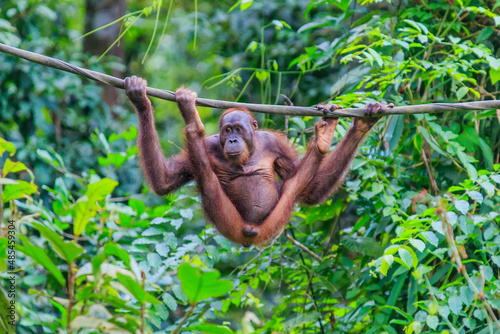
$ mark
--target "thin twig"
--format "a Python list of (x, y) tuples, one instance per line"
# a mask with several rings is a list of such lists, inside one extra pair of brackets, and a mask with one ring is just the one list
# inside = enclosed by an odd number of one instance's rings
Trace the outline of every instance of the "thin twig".
[(73, 263), (68, 263), (68, 297), (67, 318), (67, 333), (69, 334), (72, 332), (71, 323), (71, 315), (73, 307), (74, 299), (74, 285), (75, 281), (74, 268)]
[[(146, 319), (146, 314), (145, 301), (142, 301), (141, 304), (141, 316), (140, 333), (143, 334), (144, 334), (145, 325)], [(141, 271), (142, 290), (146, 291), (145, 288), (146, 277), (144, 271)]]
[[(285, 121), (284, 132), (286, 137), (288, 137), (288, 133), (289, 121), (290, 115), (285, 115)], [(291, 106), (293, 106), (294, 105), (290, 99), (284, 94), (283, 94), (278, 95), (282, 97), (286, 100), (285, 104)], [(278, 100), (277, 101), (278, 103)]]
[(421, 152), (422, 157), (424, 162), (426, 166), (429, 177), (430, 183), (435, 195), (439, 193), (439, 188), (438, 190), (437, 184), (434, 177), (432, 173), (432, 169), (430, 163), (427, 158), (426, 150), (423, 148), (426, 146), (422, 145)]
[(319, 261), (322, 261), (322, 257), (319, 256), (313, 252), (305, 246), (292, 237), (285, 231), (285, 235), (292, 243), (300, 248), (313, 257)]
[[(315, 107), (308, 107), (258, 104), (233, 102), (201, 98), (197, 98), (196, 102), (198, 106), (217, 108), (221, 109), (236, 108), (247, 108), (252, 111), (257, 112), (273, 114), (307, 116), (357, 117), (365, 117), (365, 108), (354, 108), (338, 109), (325, 114), (325, 110), (320, 110)], [(81, 68), (60, 60), (13, 47), (0, 43), (0, 52), (10, 54), (27, 60), (32, 62), (79, 75), (98, 82), (118, 88), (124, 89), (124, 84), (122, 79), (94, 71)], [(460, 111), (487, 110), (500, 109), (500, 100), (489, 100), (487, 101), (478, 101), (458, 103), (435, 103), (418, 105), (395, 107), (384, 112), (384, 115), (409, 114), (437, 113), (448, 111)], [(173, 91), (163, 90), (147, 87), (147, 94), (151, 96), (170, 101), (175, 101), (175, 94)]]
[[(312, 280), (311, 279), (314, 274), (314, 272), (309, 272), (308, 268), (305, 261), (304, 257), (301, 252), (299, 252), (299, 256), (302, 263), (307, 272), (309, 281), (308, 281), (306, 293), (308, 289), (310, 292), (310, 296), (314, 305), (317, 311), (319, 309), (317, 305), (317, 303), (315, 299), (314, 288), (312, 284), (311, 285)], [(321, 316), (318, 316), (318, 321), (320, 326), (320, 330), (322, 334), (325, 334), (325, 331), (322, 322)], [(295, 237), (292, 227), (290, 226), (289, 228), (292, 235), (292, 237)], [(287, 232), (285, 230), (285, 234), (288, 238), (289, 237)], [(304, 306), (306, 302), (306, 300), (305, 299), (304, 302)], [(294, 238), (292, 238), (292, 239), (296, 241)]]
[(493, 310), (490, 304), (486, 299), (484, 295), (483, 287), (480, 291), (471, 279), (467, 272), (465, 265), (462, 262), (461, 257), (455, 242), (455, 236), (454, 238), (453, 228), (450, 223), (448, 223), (446, 212), (446, 204), (438, 203), (438, 208), (437, 212), (440, 216), (448, 245), (452, 252), (452, 260), (456, 263), (458, 268), (458, 272), (465, 278), (470, 288), (482, 303), (484, 308), (486, 309), (489, 314), (492, 321), (496, 326), (499, 331), (500, 329), (500, 323)]
[(186, 322), (189, 317), (193, 312), (198, 303), (193, 303), (185, 314), (181, 321), (178, 325), (175, 330), (170, 333), (172, 334), (176, 334), (180, 333), (182, 327)]

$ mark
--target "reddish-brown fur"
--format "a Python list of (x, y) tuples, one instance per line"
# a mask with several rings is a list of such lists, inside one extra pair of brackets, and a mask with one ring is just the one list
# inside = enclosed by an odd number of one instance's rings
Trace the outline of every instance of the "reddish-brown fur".
[[(252, 153), (246, 144), (237, 162), (230, 162), (224, 148), (222, 148), (219, 135), (205, 137), (203, 124), (200, 119), (194, 103), (196, 96), (194, 92), (181, 88), (175, 93), (179, 109), (186, 123), (186, 151), (166, 160), (160, 147), (154, 124), (152, 106), (145, 93), (146, 82), (139, 78), (133, 77), (125, 79), (125, 84), (127, 95), (135, 106), (139, 119), (139, 135), (138, 142), (141, 164), (146, 180), (155, 193), (162, 195), (173, 191), (194, 178), (201, 196), (205, 215), (226, 238), (245, 245), (265, 243), (272, 239), (289, 221), (295, 202), (299, 201), (306, 204), (317, 204), (327, 199), (340, 185), (363, 137), (373, 124), (373, 119), (359, 118), (333, 152), (325, 155), (325, 147), (317, 145), (320, 139), (329, 146), (333, 132), (337, 123), (335, 119), (323, 119), (316, 124), (316, 132), (303, 159), (298, 163), (297, 152), (288, 142), (285, 136), (278, 132), (258, 130), (252, 113), (246, 109), (236, 108), (225, 110), (218, 123), (221, 127), (227, 115), (237, 111), (243, 112), (242, 116), (230, 116), (242, 120), (248, 115), (253, 123)], [(275, 172), (279, 177), (279, 182), (275, 177)]]
[(220, 116), (218, 125), (221, 126), (224, 116), (234, 111), (242, 111), (250, 116), (254, 122), (256, 120), (254, 115), (246, 108), (242, 107), (243, 108), (230, 108), (225, 110), (221, 116)]

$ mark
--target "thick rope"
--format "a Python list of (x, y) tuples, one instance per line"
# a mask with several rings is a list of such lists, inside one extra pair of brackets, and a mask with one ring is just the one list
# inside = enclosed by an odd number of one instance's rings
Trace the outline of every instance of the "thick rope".
[[(81, 68), (60, 60), (13, 47), (0, 43), (0, 52), (10, 54), (27, 60), (32, 62), (79, 75), (98, 82), (118, 88), (124, 89), (124, 84), (122, 79), (98, 72)], [(307, 107), (243, 103), (201, 98), (196, 99), (197, 105), (207, 107), (223, 109), (243, 107), (248, 108), (250, 111), (263, 113), (287, 115), (308, 116), (325, 116), (326, 112), (315, 107)], [(405, 106), (390, 108), (383, 115), (413, 114), (436, 113), (450, 111), (460, 111), (500, 109), (500, 100), (488, 100), (486, 101), (480, 101), (457, 103), (435, 103), (419, 105)], [(328, 112), (326, 115), (338, 117), (364, 116), (365, 108), (347, 108)], [(148, 87), (146, 93), (150, 96), (170, 101), (175, 101), (175, 92)]]

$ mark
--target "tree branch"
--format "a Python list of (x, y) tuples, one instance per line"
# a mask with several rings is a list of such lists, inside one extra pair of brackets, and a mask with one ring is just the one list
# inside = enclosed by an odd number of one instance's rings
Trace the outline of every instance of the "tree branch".
[(305, 246), (299, 242), (287, 233), (286, 229), (285, 231), (285, 236), (295, 245), (303, 250), (317, 260), (321, 262), (322, 261), (322, 257), (319, 256), (313, 252)]
[[(315, 107), (285, 106), (287, 105), (271, 105), (247, 103), (231, 102), (228, 101), (198, 98), (195, 103), (200, 106), (223, 109), (244, 107), (254, 112), (286, 115), (309, 116), (356, 117), (363, 117), (365, 114), (365, 108), (353, 108), (339, 109), (329, 112), (319, 110)], [(64, 61), (13, 47), (0, 43), (0, 52), (13, 55), (35, 63), (76, 74), (98, 82), (118, 88), (124, 89), (123, 80), (106, 74), (77, 67)], [(384, 115), (410, 114), (435, 113), (450, 111), (463, 111), (500, 109), (500, 100), (489, 100), (485, 101), (480, 101), (457, 103), (437, 103), (407, 106), (394, 107), (384, 112)], [(163, 90), (147, 87), (147, 95), (170, 101), (175, 101), (175, 94), (173, 91)]]

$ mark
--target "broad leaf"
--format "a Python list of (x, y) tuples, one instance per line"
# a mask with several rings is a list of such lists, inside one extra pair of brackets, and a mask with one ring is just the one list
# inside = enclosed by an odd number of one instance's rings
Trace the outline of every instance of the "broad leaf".
[(192, 304), (209, 298), (222, 296), (232, 289), (232, 283), (228, 280), (219, 280), (220, 272), (216, 270), (203, 269), (199, 267), (196, 267), (186, 263), (184, 263), (179, 266), (178, 273), (178, 277), (181, 282), (182, 289)]
[(118, 272), (116, 276), (118, 280), (131, 294), (133, 296), (141, 303), (148, 302), (154, 304), (159, 304), (160, 302), (156, 299), (148, 292), (144, 290), (140, 283), (139, 283), (129, 276), (122, 274)]
[(77, 201), (74, 207), (75, 212), (74, 233), (77, 236), (81, 234), (85, 228), (86, 225), (91, 218), (95, 216), (97, 207), (96, 202), (104, 199), (107, 195), (111, 194), (114, 189), (118, 184), (118, 182), (107, 178), (105, 178), (97, 182), (93, 183), (88, 186), (86, 194)]
[(22, 252), (31, 258), (37, 263), (41, 265), (51, 273), (63, 287), (67, 284), (61, 272), (52, 261), (50, 257), (46, 253), (44, 249), (40, 247), (32, 245), (29, 241), (27, 237), (20, 235), (18, 237), (24, 246), (16, 245), (16, 249)]
[(0, 157), (5, 151), (9, 152), (9, 155), (12, 156), (15, 154), (16, 150), (15, 146), (11, 143), (0, 137)]
[(61, 257), (71, 264), (79, 255), (83, 253), (83, 248), (79, 245), (75, 243), (68, 241), (64, 241), (62, 237), (56, 233), (45, 226), (39, 223), (33, 223), (33, 227), (38, 230), (43, 237), (48, 240)]
[(8, 157), (5, 161), (3, 169), (3, 177), (4, 177), (9, 173), (16, 173), (16, 172), (28, 170), (28, 168), (21, 162), (12, 162)]
[(5, 203), (11, 200), (25, 198), (30, 195), (36, 193), (38, 188), (35, 184), (31, 183), (21, 180), (17, 180), (17, 184), (7, 184), (4, 189), (2, 193), (2, 202)]
[(200, 324), (202, 325), (190, 326), (184, 329), (187, 330), (194, 330), (202, 333), (209, 334), (232, 334), (233, 332), (231, 329), (226, 326), (217, 325), (213, 324)]

